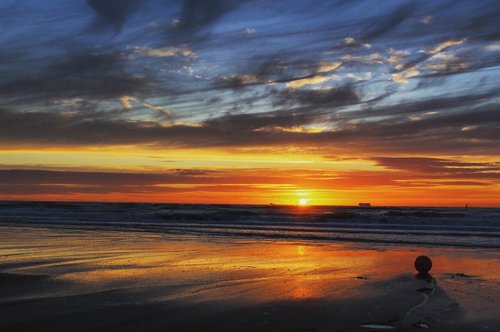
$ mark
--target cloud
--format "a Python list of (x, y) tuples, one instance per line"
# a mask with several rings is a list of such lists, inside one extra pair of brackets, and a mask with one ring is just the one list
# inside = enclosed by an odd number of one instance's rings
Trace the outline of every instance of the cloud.
[(287, 83), (287, 86), (292, 89), (297, 89), (308, 85), (312, 85), (321, 83), (329, 80), (334, 79), (338, 76), (334, 74), (330, 74), (332, 75), (317, 75), (307, 78), (299, 79), (291, 81)]
[(316, 61), (308, 59), (293, 59), (285, 54), (281, 55), (274, 54), (261, 58), (251, 59), (250, 67), (246, 71), (247, 74), (254, 75), (260, 81), (264, 82), (281, 83), (310, 78), (316, 75), (318, 67), (318, 63)]
[(66, 185), (75, 184), (88, 186), (101, 185), (140, 185), (171, 184), (176, 183), (189, 184), (204, 183), (204, 177), (209, 176), (215, 176), (217, 172), (209, 170), (174, 169), (161, 173), (129, 173), (95, 172), (61, 171), (43, 170), (0, 170), (0, 183), (5, 184), (31, 184)]
[(434, 17), (431, 15), (427, 15), (423, 17), (419, 20), (422, 24), (428, 25), (432, 23)]
[(0, 185), (2, 189), (2, 195), (14, 195), (18, 196), (29, 195), (51, 195), (94, 194), (103, 195), (126, 194), (142, 194), (149, 195), (157, 193), (184, 193), (204, 190), (217, 191), (233, 191), (238, 188), (217, 186), (220, 175), (215, 171), (207, 170), (174, 169), (161, 173), (124, 173), (102, 172), (62, 171), (29, 169), (5, 169), (0, 171)]
[(383, 36), (397, 28), (403, 21), (411, 17), (417, 6), (412, 2), (401, 5), (385, 15), (379, 17), (371, 22), (368, 22), (367, 27), (362, 30), (360, 37), (360, 39), (365, 40), (371, 40)]
[(132, 106), (131, 102), (138, 102), (140, 101), (136, 98), (132, 96), (123, 96), (120, 98), (121, 104), (122, 102), (122, 107), (125, 109), (132, 109), (133, 106)]
[(242, 73), (225, 75), (216, 79), (212, 86), (216, 89), (234, 89), (238, 90), (245, 86), (252, 86), (263, 85), (267, 86), (281, 83), (285, 83), (297, 88), (308, 84), (312, 84), (334, 78), (335, 74), (327, 74), (341, 65), (340, 64), (329, 62), (323, 62), (319, 63), (313, 60), (301, 59), (289, 60), (286, 56), (274, 54), (263, 58), (251, 59), (249, 65)]
[(5, 99), (12, 99), (17, 102), (31, 102), (48, 101), (57, 99), (80, 98), (97, 99), (115, 98), (136, 93), (147, 93), (152, 91), (156, 85), (154, 80), (128, 72), (125, 67), (127, 59), (123, 55), (115, 53), (86, 53), (72, 56), (59, 63), (51, 65), (37, 73), (34, 73), (28, 77), (21, 76), (11, 81), (0, 83), (0, 95)]
[(452, 54), (442, 54), (439, 56), (434, 57), (433, 61), (425, 64), (425, 68), (433, 75), (447, 75), (447, 74), (460, 72), (468, 69), (472, 63), (471, 59), (467, 58), (463, 58), (456, 56)]
[(287, 193), (302, 188), (321, 191), (342, 190), (346, 193), (350, 190), (358, 190), (375, 186), (396, 192), (402, 188), (433, 188), (437, 186), (480, 187), (494, 186), (500, 182), (499, 163), (464, 162), (437, 158), (375, 157), (371, 159), (386, 170), (342, 171), (329, 170), (248, 168), (230, 169), (170, 169), (163, 172), (151, 173), (73, 171), (64, 170), (18, 169), (0, 169), (0, 185), (2, 189), (1, 197), (31, 198), (41, 194), (46, 198), (107, 200), (119, 197), (129, 200), (141, 197), (161, 200), (161, 195), (170, 194), (167, 198), (171, 201), (190, 193), (206, 192), (210, 194), (243, 193), (249, 197), (256, 196), (261, 197), (262, 193)]
[(185, 46), (173, 47), (156, 48), (144, 47), (138, 47), (134, 48), (134, 52), (141, 55), (145, 56), (154, 57), (161, 57), (159, 58), (168, 57), (180, 56), (185, 57), (194, 57), (197, 55), (188, 48), (188, 47), (184, 45)]
[(406, 70), (397, 74), (393, 74), (392, 77), (392, 79), (396, 82), (400, 84), (405, 84), (407, 83), (409, 78), (415, 77), (419, 75), (420, 73), (421, 72), (417, 69), (415, 68), (410, 68)]
[(209, 27), (214, 24), (226, 14), (237, 8), (243, 3), (250, 1), (240, 0), (182, 0), (182, 6), (179, 18), (175, 25), (173, 27), (173, 32), (178, 35), (182, 35), (186, 36), (193, 35)]
[(319, 73), (327, 73), (335, 70), (339, 68), (342, 64), (342, 62), (337, 61), (333, 62), (329, 61), (330, 62), (324, 61), (326, 62), (321, 62), (319, 67), (317, 71)]
[(368, 64), (381, 64), (384, 62), (384, 58), (378, 53), (371, 53), (373, 54), (363, 55), (353, 55), (349, 54), (343, 55), (339, 58), (343, 61), (346, 62), (358, 62)]
[[(500, 29), (498, 25), (497, 19), (500, 14), (500, 9), (497, 3), (493, 2), (494, 3), (487, 3), (487, 6), (478, 5), (467, 12), (466, 18), (464, 20), (459, 26), (459, 31), (466, 35), (473, 35), (478, 39), (487, 41), (496, 40), (500, 37)], [(457, 1), (456, 4), (459, 5), (463, 4), (464, 2)]]
[[(495, 47), (499, 33), (496, 2), (451, 1), (443, 3), (385, 1), (375, 6), (370, 0), (357, 3), (321, 1), (315, 3), (276, 1), (272, 2), (219, 0), (199, 1), (190, 0), (169, 2), (162, 0), (140, 1), (140, 11), (136, 1), (82, 1), (69, 4), (24, 0), (22, 6), (12, 3), (7, 13), (2, 11), (0, 23), (7, 33), (1, 34), (0, 73), (0, 137), (2, 146), (100, 146), (125, 144), (194, 147), (294, 146), (330, 149), (375, 150), (383, 152), (457, 153), (490, 154), (498, 142), (497, 95), (499, 58)], [(88, 33), (88, 22), (94, 19), (108, 27), (124, 31), (110, 38), (109, 34)], [(243, 33), (248, 26), (258, 31), (249, 35)], [(415, 84), (403, 86), (411, 78)]]
[(461, 38), (457, 39), (452, 39), (442, 42), (430, 49), (423, 52), (424, 53), (432, 56), (442, 52), (447, 49), (461, 44), (465, 42), (466, 38)]
[(258, 84), (263, 84), (259, 81), (258, 77), (252, 74), (236, 74), (234, 75), (224, 76), (214, 84), (214, 87), (221, 89), (229, 88), (230, 89), (239, 90), (246, 86)]
[(358, 95), (354, 90), (352, 86), (345, 86), (336, 88), (311, 90), (310, 89), (292, 90), (284, 91), (277, 95), (277, 104), (294, 105), (294, 104), (305, 105), (311, 105), (315, 107), (336, 107), (354, 104), (358, 103), (360, 99)]
[[(493, 182), (500, 182), (500, 161), (496, 162), (472, 162), (458, 161), (449, 159), (422, 157), (377, 157), (372, 159), (379, 165), (390, 169), (401, 170), (409, 173), (415, 179), (419, 179), (423, 178), (429, 180), (440, 179), (438, 180), (448, 179), (447, 185), (487, 185)], [(441, 181), (440, 185), (446, 184)], [(449, 181), (456, 180), (453, 182)]]
[(493, 43), (486, 46), (485, 45), (485, 50), (492, 52), (500, 52), (500, 42), (496, 43)]
[(461, 71), (468, 68), (470, 65), (451, 54), (443, 54), (443, 52), (455, 46), (460, 45), (466, 41), (466, 38), (454, 38), (439, 43), (433, 47), (424, 51), (420, 51), (421, 55), (418, 56), (405, 63), (400, 63), (395, 66), (397, 73), (392, 75), (392, 79), (396, 82), (402, 84), (406, 84), (408, 78), (414, 77), (420, 75), (422, 70), (427, 69), (433, 75), (439, 74), (442, 75), (450, 74)]
[[(33, 146), (34, 142), (39, 146), (148, 145), (187, 147), (253, 147), (290, 146), (301, 146), (305, 148), (318, 146), (333, 151), (346, 151), (361, 153), (369, 151), (376, 153), (406, 153), (487, 154), (494, 153), (500, 141), (500, 124), (498, 120), (498, 105), (491, 105), (467, 111), (444, 112), (415, 121), (410, 120), (401, 108), (394, 107), (394, 111), (402, 115), (393, 120), (352, 121), (343, 118), (344, 113), (334, 113), (329, 109), (350, 101), (350, 92), (339, 92), (331, 95), (309, 95), (295, 96), (300, 102), (309, 103), (313, 100), (323, 103), (325, 109), (312, 111), (310, 106), (265, 113), (228, 115), (204, 121), (194, 125), (178, 124), (164, 124), (156, 121), (134, 120), (120, 120), (104, 118), (82, 118), (77, 115), (46, 112), (24, 112), (3, 110), (0, 114), (0, 140), (4, 146)], [(328, 124), (330, 120), (332, 129), (319, 132), (297, 132), (292, 128), (318, 123)], [(475, 126), (473, 130), (461, 131), (464, 126)]]
[(86, 0), (88, 5), (92, 8), (102, 23), (110, 26), (119, 31), (128, 18), (138, 7), (144, 0)]
[(346, 47), (348, 48), (352, 48), (360, 46), (362, 46), (368, 49), (369, 49), (373, 46), (371, 44), (367, 43), (362, 43), (354, 38), (352, 37), (347, 37), (342, 40), (341, 45)]
[(409, 56), (410, 55), (410, 51), (406, 50), (396, 50), (392, 48), (389, 48), (387, 52), (388, 52), (390, 56), (386, 60), (390, 63), (397, 63), (401, 62), (404, 58)]

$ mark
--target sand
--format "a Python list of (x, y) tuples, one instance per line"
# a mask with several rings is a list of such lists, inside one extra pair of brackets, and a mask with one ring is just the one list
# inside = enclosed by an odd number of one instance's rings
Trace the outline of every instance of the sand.
[[(342, 243), (287, 242), (154, 234), (148, 233), (14, 227), (1, 226), (0, 234), (0, 331), (298, 331), (370, 331), (385, 325), (393, 331), (498, 331), (500, 326), (498, 303), (500, 299), (500, 254), (493, 250), (478, 249), (430, 248)], [(415, 278), (414, 259), (423, 254), (432, 257), (434, 284)]]

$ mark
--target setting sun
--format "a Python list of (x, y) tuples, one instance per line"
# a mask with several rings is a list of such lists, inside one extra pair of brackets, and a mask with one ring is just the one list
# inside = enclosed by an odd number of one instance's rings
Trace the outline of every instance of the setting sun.
[(302, 206), (308, 205), (309, 200), (305, 198), (301, 198), (300, 200), (299, 198), (298, 204)]

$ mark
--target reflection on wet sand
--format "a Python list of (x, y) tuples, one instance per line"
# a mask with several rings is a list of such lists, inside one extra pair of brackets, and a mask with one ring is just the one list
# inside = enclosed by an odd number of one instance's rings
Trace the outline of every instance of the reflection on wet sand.
[[(271, 303), (308, 303), (316, 301), (364, 301), (372, 306), (357, 314), (361, 320), (375, 319), (379, 310), (388, 316), (388, 308), (408, 310), (422, 299), (416, 292), (413, 262), (419, 254), (431, 255), (434, 265), (431, 273), (439, 281), (440, 292), (446, 295), (444, 302), (460, 305), (461, 315), (470, 319), (489, 319), (495, 312), (491, 303), (500, 300), (498, 284), (500, 277), (498, 253), (488, 251), (410, 248), (406, 247), (362, 247), (358, 244), (324, 244), (234, 240), (124, 232), (104, 232), (1, 227), (0, 235), (4, 240), (0, 245), (1, 264), (0, 273), (14, 275), (46, 275), (53, 284), (42, 287), (31, 287), (28, 291), (10, 292), (8, 296), (0, 299), (0, 303), (16, 303), (21, 300), (95, 293), (114, 292), (122, 295), (105, 299), (116, 304), (131, 303), (137, 304), (168, 303), (226, 303), (234, 307), (264, 305)], [(384, 297), (391, 301), (386, 308), (376, 308)]]

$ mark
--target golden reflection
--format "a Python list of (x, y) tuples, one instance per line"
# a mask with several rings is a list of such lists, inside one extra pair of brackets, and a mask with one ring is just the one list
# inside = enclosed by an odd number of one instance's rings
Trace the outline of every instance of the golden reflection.
[(434, 262), (433, 275), (438, 276), (457, 272), (473, 275), (486, 280), (500, 280), (498, 253), (491, 252), (487, 255), (473, 251), (445, 249), (422, 249), (398, 247), (383, 251), (356, 248), (354, 244), (319, 244), (259, 241), (248, 240), (212, 241), (201, 238), (116, 232), (64, 231), (33, 229), (0, 228), (0, 237), (4, 239), (0, 245), (0, 255), (4, 265), (14, 264), (19, 267), (8, 271), (14, 273), (47, 274), (56, 279), (84, 286), (86, 291), (123, 288), (142, 290), (146, 287), (154, 290), (144, 296), (145, 301), (169, 299), (214, 300), (231, 300), (251, 303), (320, 298), (339, 298), (355, 296), (367, 296), (364, 283), (388, 280), (404, 273), (413, 273), (413, 260), (420, 254), (430, 255)]

